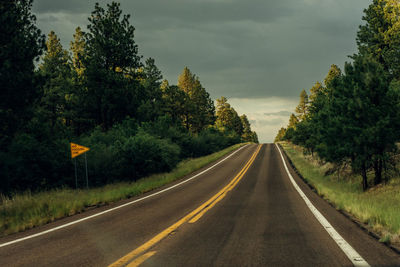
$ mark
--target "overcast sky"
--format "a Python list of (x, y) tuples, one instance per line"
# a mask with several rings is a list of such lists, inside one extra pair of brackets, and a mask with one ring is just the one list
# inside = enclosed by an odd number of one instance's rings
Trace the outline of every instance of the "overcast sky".
[[(373, 1), (369, 0), (184, 0), (128, 0), (120, 2), (124, 14), (131, 14), (131, 24), (135, 26), (135, 39), (139, 47), (139, 54), (154, 58), (164, 77), (172, 84), (176, 84), (178, 76), (186, 66), (199, 77), (201, 82), (213, 99), (225, 95), (239, 114), (246, 114), (259, 136), (260, 142), (272, 142), (279, 128), (286, 125), (290, 114), (297, 104), (299, 94), (302, 89), (309, 89), (316, 81), (324, 79), (332, 63), (342, 67), (345, 61), (349, 61), (347, 56), (356, 52), (355, 38), (358, 27), (362, 22), (363, 10)], [(77, 25), (84, 29), (88, 23), (87, 19), (97, 1), (103, 6), (111, 1), (51, 0), (34, 0), (33, 11), (36, 15), (39, 28), (47, 35), (52, 29), (56, 32), (65, 48), (69, 48), (69, 43)]]

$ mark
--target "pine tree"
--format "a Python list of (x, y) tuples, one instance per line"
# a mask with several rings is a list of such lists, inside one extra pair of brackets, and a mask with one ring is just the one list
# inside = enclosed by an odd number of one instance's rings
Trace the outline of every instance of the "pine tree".
[(218, 99), (217, 100), (217, 107), (216, 116), (217, 116), (215, 124), (220, 130), (221, 131), (232, 131), (236, 133), (239, 137), (241, 137), (243, 133), (243, 125), (241, 119), (238, 115), (234, 108), (227, 102), (227, 98), (226, 97), (222, 97)]
[(0, 91), (0, 147), (9, 142), (16, 132), (26, 125), (33, 115), (33, 105), (39, 96), (38, 86), (34, 71), (35, 67), (34, 62), (38, 60), (45, 46), (45, 37), (36, 26), (36, 18), (31, 12), (32, 4), (33, 0), (17, 1), (0, 1), (0, 70), (0, 84), (2, 89)]
[(327, 75), (324, 80), (324, 84), (326, 88), (329, 88), (332, 84), (332, 83), (336, 78), (341, 76), (341, 71), (339, 67), (337, 65), (333, 64), (332, 64), (329, 70)]
[(372, 4), (364, 11), (363, 19), (366, 23), (360, 26), (357, 35), (357, 41), (359, 53), (363, 55), (372, 55), (374, 59), (384, 67), (385, 71), (389, 72), (391, 78), (399, 79), (400, 75), (400, 24), (399, 20), (400, 12), (400, 4), (398, 0), (373, 0)]
[(161, 72), (155, 64), (155, 60), (152, 58), (147, 58), (144, 65), (141, 69), (141, 75), (140, 80), (143, 88), (141, 91), (143, 101), (138, 109), (138, 117), (139, 121), (154, 121), (158, 116), (162, 115), (161, 110), (161, 100), (162, 94), (160, 86), (163, 77)]
[(71, 124), (71, 118), (69, 116), (68, 111), (72, 108), (69, 102), (70, 98), (72, 85), (72, 75), (69, 55), (67, 51), (63, 49), (59, 39), (55, 33), (51, 31), (46, 42), (47, 50), (43, 58), (43, 62), (39, 67), (41, 75), (45, 78), (45, 83), (43, 86), (43, 95), (40, 103), (43, 111), (41, 115), (47, 118), (51, 123), (52, 128), (54, 128), (57, 122), (61, 123), (68, 126)]
[(251, 129), (250, 122), (248, 120), (247, 116), (244, 114), (240, 116), (240, 117), (242, 124), (243, 128), (242, 141), (245, 142), (251, 142), (253, 138)]
[(287, 127), (288, 129), (290, 128), (295, 129), (297, 124), (299, 123), (299, 121), (297, 117), (293, 114), (291, 114), (289, 121), (289, 123)]
[(187, 107), (186, 108), (188, 95), (177, 86), (173, 85), (169, 85), (168, 81), (164, 80), (160, 86), (162, 94), (162, 107), (161, 109), (164, 114), (168, 114), (172, 119), (175, 123), (184, 125)]
[(324, 88), (321, 83), (317, 81), (314, 85), (310, 90), (310, 94), (309, 99), (311, 103), (314, 102), (314, 101), (318, 94), (322, 93), (324, 92)]
[(101, 125), (103, 130), (108, 130), (114, 123), (122, 121), (128, 116), (133, 117), (137, 117), (137, 109), (143, 99), (143, 95), (139, 91), (140, 87), (137, 77), (136, 70), (141, 67), (140, 58), (138, 54), (138, 48), (134, 39), (134, 32), (135, 28), (129, 22), (130, 15), (122, 15), (119, 3), (113, 2), (107, 5), (107, 9), (102, 8), (97, 2), (94, 10), (89, 18), (88, 32), (85, 33), (85, 55), (83, 64), (85, 68), (85, 84), (87, 91), (85, 102), (89, 113), (89, 119), (93, 121), (96, 125)]
[(300, 121), (304, 119), (306, 117), (308, 105), (308, 96), (305, 90), (303, 89), (300, 94), (300, 98), (298, 106), (297, 105), (295, 112), (296, 110), (298, 120)]
[(284, 137), (286, 130), (286, 129), (287, 128), (281, 127), (277, 134), (277, 135), (274, 140), (274, 142), (276, 142), (283, 141), (283, 137)]
[(178, 78), (178, 87), (188, 95), (188, 100), (186, 113), (184, 121), (185, 127), (194, 133), (198, 133), (204, 129), (208, 126), (213, 124), (215, 120), (215, 109), (214, 104), (205, 88), (201, 84), (198, 78), (186, 67), (185, 67), (182, 73)]
[(85, 55), (85, 47), (84, 32), (80, 30), (82, 29), (78, 26), (75, 31), (75, 34), (73, 34), (73, 38), (74, 40), (70, 42), (70, 49), (72, 53), (72, 62), (75, 73), (76, 71), (77, 77), (81, 77), (84, 73), (85, 68), (84, 67), (83, 62)]

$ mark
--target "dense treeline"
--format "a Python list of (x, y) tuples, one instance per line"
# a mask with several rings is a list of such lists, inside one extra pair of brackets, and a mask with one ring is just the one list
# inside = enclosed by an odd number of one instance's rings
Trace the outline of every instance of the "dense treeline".
[[(52, 30), (46, 38), (36, 26), (36, 18), (31, 12), (32, 0), (0, 1), (0, 82), (1, 86), (0, 109), (0, 156), (1, 168), (0, 193), (6, 194), (27, 189), (40, 190), (62, 186), (74, 186), (74, 166), (70, 158), (69, 145), (71, 141), (90, 147), (88, 158), (90, 185), (97, 185), (124, 180), (135, 180), (151, 173), (171, 170), (181, 159), (208, 154), (239, 142), (257, 142), (257, 135), (252, 131), (246, 115), (239, 116), (223, 96), (218, 102), (217, 109), (198, 77), (185, 67), (176, 85), (171, 85), (164, 79), (153, 58), (144, 59), (140, 56), (134, 37), (135, 28), (129, 22), (129, 15), (123, 15), (118, 3), (113, 2), (104, 8), (97, 3), (89, 19), (86, 33), (79, 27), (75, 30), (69, 51), (63, 48), (58, 37)], [(83, 163), (78, 157), (78, 165)]]
[[(391, 159), (397, 149), (396, 143), (400, 138), (400, 18), (400, 3), (396, 0), (374, 0), (364, 12), (363, 19), (366, 23), (360, 26), (357, 35), (358, 54), (351, 56), (352, 62), (346, 62), (343, 73), (336, 65), (332, 65), (323, 83), (317, 82), (310, 90), (310, 96), (304, 89), (300, 95), (300, 102), (295, 111), (291, 116), (287, 128), (280, 129), (275, 141), (287, 140), (304, 147), (306, 151), (312, 154), (316, 153), (321, 160), (333, 163), (338, 167), (349, 164), (354, 172), (362, 175), (362, 184), (364, 191), (372, 184), (376, 185), (382, 183), (384, 171), (390, 169)], [(373, 172), (374, 180), (369, 182), (367, 173)]]

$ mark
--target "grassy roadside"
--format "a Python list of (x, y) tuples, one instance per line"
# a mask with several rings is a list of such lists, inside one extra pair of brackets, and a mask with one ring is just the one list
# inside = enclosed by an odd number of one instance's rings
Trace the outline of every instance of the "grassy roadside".
[(367, 225), (370, 229), (381, 237), (380, 242), (391, 243), (397, 247), (400, 245), (400, 178), (395, 178), (391, 180), (386, 184), (371, 189), (362, 193), (361, 184), (361, 177), (352, 175), (347, 175), (338, 179), (337, 173), (325, 176), (325, 172), (331, 167), (329, 164), (321, 165), (310, 156), (305, 156), (300, 147), (284, 142), (279, 144), (281, 144), (286, 153), (303, 177), (317, 190), (318, 194), (333, 204), (337, 209), (345, 211)]
[(18, 232), (37, 226), (45, 224), (58, 219), (82, 212), (90, 207), (103, 205), (120, 200), (136, 196), (155, 189), (181, 178), (203, 167), (208, 164), (217, 160), (232, 151), (246, 144), (238, 144), (215, 153), (199, 158), (185, 160), (179, 163), (177, 167), (172, 171), (168, 173), (157, 174), (141, 179), (136, 182), (128, 182), (112, 184), (97, 188), (86, 190), (60, 189), (34, 194), (28, 192), (23, 194), (18, 194), (10, 198), (1, 197), (0, 202), (0, 236)]

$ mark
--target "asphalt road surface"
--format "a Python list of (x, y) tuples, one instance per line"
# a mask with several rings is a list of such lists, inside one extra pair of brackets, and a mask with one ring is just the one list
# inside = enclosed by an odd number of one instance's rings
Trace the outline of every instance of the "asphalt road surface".
[[(210, 165), (197, 172), (202, 174), (190, 179), (194, 174), (174, 183), (175, 187), (165, 191), (170, 185), (147, 194), (147, 198), (139, 197), (96, 209), (18, 234), (8, 236), (0, 239), (0, 266), (196, 266), (351, 266), (358, 261), (365, 266), (400, 266), (400, 256), (374, 239), (320, 198), (304, 184), (287, 163), (290, 173), (301, 190), (314, 206), (330, 224), (345, 241), (334, 240), (316, 218), (290, 180), (277, 147), (271, 143), (262, 145), (249, 145), (235, 152), (226, 159), (203, 173)], [(352, 261), (341, 248), (346, 240), (349, 245), (361, 258)], [(85, 220), (77, 221), (132, 201), (139, 201)], [(50, 231), (42, 235), (43, 231)]]

